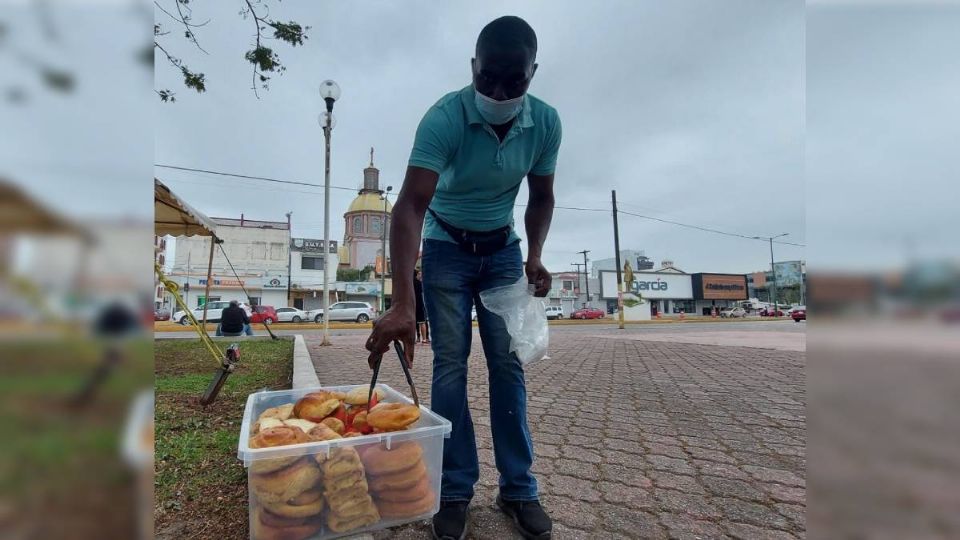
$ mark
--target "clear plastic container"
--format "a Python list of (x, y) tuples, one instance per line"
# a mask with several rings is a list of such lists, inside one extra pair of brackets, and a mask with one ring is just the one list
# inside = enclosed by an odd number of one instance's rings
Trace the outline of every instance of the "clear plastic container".
[[(250, 538), (257, 540), (277, 538), (290, 539), (329, 539), (382, 529), (429, 518), (438, 511), (443, 447), (443, 439), (449, 437), (452, 423), (420, 405), (420, 419), (405, 430), (268, 448), (249, 448), (249, 442), (259, 415), (268, 408), (294, 403), (306, 394), (322, 390), (348, 392), (360, 385), (350, 385), (254, 393), (248, 396), (239, 441), (238, 456), (248, 471)], [(383, 391), (382, 403), (412, 403), (411, 399), (384, 384), (376, 386)]]

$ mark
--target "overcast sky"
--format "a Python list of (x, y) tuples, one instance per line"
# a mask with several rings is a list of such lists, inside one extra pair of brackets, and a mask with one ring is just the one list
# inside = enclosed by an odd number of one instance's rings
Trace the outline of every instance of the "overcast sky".
[[(623, 210), (751, 235), (790, 233), (789, 239), (804, 244), (803, 163), (803, 4), (799, 2), (603, 2), (585, 10), (582, 2), (523, 2), (445, 3), (421, 2), (377, 2), (273, 3), (275, 17), (312, 26), (306, 46), (293, 49), (281, 43), (274, 48), (288, 69), (256, 98), (251, 90), (251, 69), (241, 57), (252, 41), (252, 22), (240, 18), (233, 2), (196, 3), (193, 19), (211, 21), (197, 33), (207, 56), (182, 39), (168, 39), (170, 50), (207, 75), (208, 91), (199, 95), (180, 86), (177, 72), (158, 56), (155, 87), (176, 90), (176, 104), (155, 104), (156, 163), (322, 183), (322, 133), (316, 119), (323, 106), (316, 89), (323, 79), (336, 79), (344, 93), (335, 108), (331, 183), (339, 186), (358, 187), (372, 145), (383, 183), (400, 188), (416, 125), (428, 107), (444, 94), (470, 84), (469, 62), (478, 32), (489, 21), (505, 13), (523, 16), (538, 33), (540, 67), (529, 91), (558, 108), (565, 130), (556, 176), (557, 205), (609, 209), (611, 189), (617, 189)], [(322, 238), (322, 190), (158, 169), (154, 173), (208, 215), (280, 220), (293, 211), (293, 235)], [(769, 266), (768, 246), (759, 242), (721, 236), (626, 216), (621, 219), (621, 248), (642, 249), (656, 261), (669, 257), (687, 271), (747, 272)], [(544, 253), (549, 269), (569, 270), (583, 248), (595, 259), (613, 256), (611, 213), (557, 210)], [(331, 204), (331, 238), (343, 240), (343, 212), (356, 193), (333, 190)], [(801, 258), (803, 249), (777, 245), (777, 259)], [(157, 20), (175, 31), (175, 24), (160, 13)], [(522, 237), (522, 208), (516, 215)]]

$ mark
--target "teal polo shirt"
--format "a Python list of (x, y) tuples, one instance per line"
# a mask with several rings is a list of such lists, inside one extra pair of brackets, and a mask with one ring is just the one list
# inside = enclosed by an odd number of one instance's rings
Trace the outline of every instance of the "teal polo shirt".
[[(439, 173), (439, 181), (430, 207), (446, 221), (459, 228), (477, 231), (489, 231), (509, 225), (514, 228), (513, 212), (516, 197), (524, 177), (529, 174), (546, 175), (554, 173), (561, 139), (561, 122), (555, 109), (529, 93), (524, 97), (522, 109), (501, 143), (490, 125), (484, 121), (476, 107), (473, 86), (471, 85), (443, 97), (427, 111), (417, 130), (409, 164)], [(452, 238), (436, 223), (429, 211), (425, 216), (423, 238), (453, 242)], [(512, 230), (511, 241), (520, 240)]]

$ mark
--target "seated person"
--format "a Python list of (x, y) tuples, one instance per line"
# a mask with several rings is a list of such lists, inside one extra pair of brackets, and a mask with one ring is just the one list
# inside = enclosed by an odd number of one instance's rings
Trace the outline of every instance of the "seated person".
[(238, 301), (232, 300), (228, 307), (222, 310), (221, 321), (217, 331), (217, 336), (239, 336), (243, 334), (250, 323), (249, 317), (244, 309), (240, 307)]

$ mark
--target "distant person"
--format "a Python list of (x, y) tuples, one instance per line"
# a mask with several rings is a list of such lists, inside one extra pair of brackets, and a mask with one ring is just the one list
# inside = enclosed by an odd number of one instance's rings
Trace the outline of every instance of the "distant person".
[(249, 327), (250, 323), (249, 317), (244, 309), (240, 306), (238, 301), (232, 300), (227, 308), (222, 309), (221, 321), (216, 334), (218, 336), (239, 336), (244, 334)]
[(417, 343), (430, 344), (428, 318), (426, 312), (423, 294), (422, 274), (418, 269), (414, 274), (414, 290), (416, 306), (415, 313), (417, 328)]

